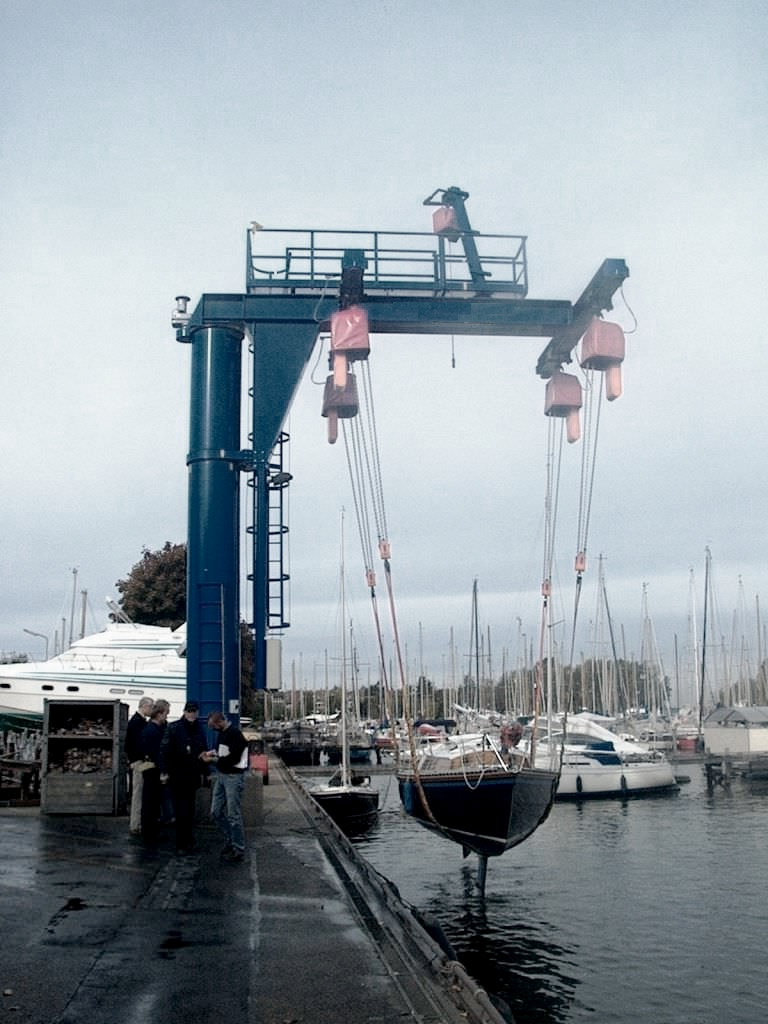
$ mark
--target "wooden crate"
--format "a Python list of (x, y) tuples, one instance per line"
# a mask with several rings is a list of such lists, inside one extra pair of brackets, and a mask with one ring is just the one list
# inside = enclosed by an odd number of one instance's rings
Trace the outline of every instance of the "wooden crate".
[(125, 812), (127, 797), (127, 766), (124, 753), (124, 742), (129, 708), (118, 700), (110, 701), (86, 700), (77, 701), (45, 700), (41, 778), (41, 811), (50, 814), (116, 814)]

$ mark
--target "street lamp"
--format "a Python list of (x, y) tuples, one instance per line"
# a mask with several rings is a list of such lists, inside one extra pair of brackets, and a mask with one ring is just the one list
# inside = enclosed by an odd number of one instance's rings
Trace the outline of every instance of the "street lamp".
[(45, 642), (45, 660), (48, 661), (49, 645), (49, 639), (47, 635), (24, 628), (23, 627), (23, 632), (35, 637), (43, 639)]

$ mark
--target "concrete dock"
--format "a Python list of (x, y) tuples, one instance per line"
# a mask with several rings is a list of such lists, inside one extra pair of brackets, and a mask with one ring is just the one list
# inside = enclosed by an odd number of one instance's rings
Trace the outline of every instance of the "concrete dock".
[(271, 759), (268, 786), (249, 776), (245, 804), (249, 853), (243, 863), (231, 864), (219, 860), (223, 841), (205, 820), (198, 826), (196, 852), (177, 857), (171, 827), (157, 851), (148, 851), (129, 835), (127, 817), (45, 815), (31, 806), (0, 809), (0, 1018), (19, 1024), (175, 1024), (203, 1019), (244, 1024), (369, 1024), (409, 1020), (429, 1024), (503, 1024), (505, 1019), (384, 880), (368, 866), (286, 769)]

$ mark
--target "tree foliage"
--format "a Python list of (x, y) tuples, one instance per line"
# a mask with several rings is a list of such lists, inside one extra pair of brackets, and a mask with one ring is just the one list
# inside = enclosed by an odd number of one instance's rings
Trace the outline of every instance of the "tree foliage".
[(141, 560), (135, 564), (126, 578), (118, 581), (115, 585), (121, 595), (120, 604), (122, 610), (131, 620), (145, 624), (176, 628), (186, 620), (186, 545), (166, 541), (162, 549), (153, 552), (144, 547)]
[[(131, 620), (145, 624), (176, 628), (186, 621), (186, 545), (167, 542), (161, 550), (153, 551), (143, 548), (141, 560), (134, 565), (127, 577), (117, 582), (116, 586), (121, 595), (120, 608)], [(252, 632), (246, 624), (240, 621), (241, 678), (241, 710), (243, 715), (253, 715), (256, 697), (251, 687), (254, 659), (254, 645)]]

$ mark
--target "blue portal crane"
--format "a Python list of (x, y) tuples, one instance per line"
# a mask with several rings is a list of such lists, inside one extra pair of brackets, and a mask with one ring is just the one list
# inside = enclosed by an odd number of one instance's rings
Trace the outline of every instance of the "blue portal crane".
[[(281, 538), (286, 528), (279, 515), (275, 524), (270, 510), (280, 507), (291, 476), (282, 466), (283, 424), (319, 333), (326, 332), (333, 312), (355, 305), (365, 308), (371, 333), (485, 335), (550, 338), (535, 368), (540, 377), (549, 378), (565, 363), (593, 317), (612, 308), (612, 297), (630, 273), (623, 259), (605, 259), (578, 300), (529, 300), (525, 236), (480, 233), (471, 228), (465, 205), (469, 193), (453, 186), (433, 192), (423, 203), (435, 207), (432, 232), (337, 231), (306, 229), (265, 229), (253, 222), (246, 237), (246, 287), (244, 293), (204, 293), (191, 313), (187, 296), (178, 296), (172, 321), (178, 341), (191, 345), (187, 579), (187, 694), (199, 703), (203, 714), (222, 707), (237, 715), (240, 695), (240, 479), (246, 472), (253, 487), (253, 631), (255, 643), (254, 689), (267, 686), (267, 635), (288, 625), (283, 614)], [(240, 441), (243, 339), (252, 354), (251, 423), (247, 448)]]

